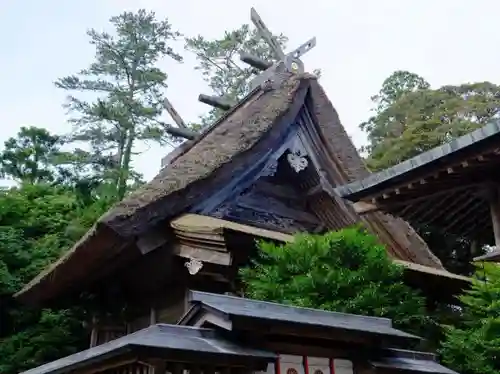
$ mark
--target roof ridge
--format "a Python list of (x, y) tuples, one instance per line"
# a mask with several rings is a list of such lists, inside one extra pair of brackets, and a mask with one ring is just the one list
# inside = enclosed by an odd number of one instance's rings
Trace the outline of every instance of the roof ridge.
[[(330, 311), (321, 309), (317, 309), (309, 307), (304, 307), (291, 305), (268, 301), (254, 299), (222, 294), (218, 294), (207, 292), (194, 290), (190, 290), (190, 296), (193, 294), (199, 294), (206, 295), (219, 298), (223, 298), (235, 300), (242, 300), (259, 304), (271, 305), (299, 310), (310, 311), (334, 315), (340, 315), (344, 316), (355, 317), (361, 319), (384, 322), (389, 322), (389, 326), (392, 327), (392, 321), (390, 318), (382, 317), (370, 316), (341, 312)], [(189, 300), (195, 302), (203, 302), (203, 300)]]

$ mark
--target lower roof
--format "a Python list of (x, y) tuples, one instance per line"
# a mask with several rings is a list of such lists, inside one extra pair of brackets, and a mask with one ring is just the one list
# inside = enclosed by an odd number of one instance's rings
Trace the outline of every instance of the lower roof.
[[(219, 312), (230, 320), (234, 317), (244, 317), (248, 319), (273, 322), (291, 323), (295, 326), (300, 325), (305, 328), (320, 327), (349, 331), (354, 333), (358, 332), (381, 336), (385, 336), (413, 340), (419, 340), (420, 338), (392, 327), (392, 321), (386, 318), (374, 317), (327, 311), (323, 310), (291, 306), (287, 305), (232, 296), (195, 291), (191, 291), (189, 297), (191, 305), (200, 305)], [(189, 313), (179, 322), (188, 323)]]
[(192, 363), (202, 364), (200, 357), (202, 355), (208, 360), (205, 364), (225, 364), (225, 359), (230, 358), (232, 363), (247, 363), (251, 361), (265, 366), (268, 362), (273, 362), (276, 358), (275, 353), (240, 346), (220, 337), (215, 330), (163, 324), (157, 324), (131, 334), (55, 361), (24, 372), (23, 374), (55, 374), (72, 372), (74, 370), (90, 366), (105, 359), (116, 358), (128, 353), (133, 353), (138, 350), (147, 350), (156, 349), (162, 356), (166, 354), (171, 357), (189, 354)]
[[(265, 371), (269, 363), (274, 363), (278, 357), (276, 353), (246, 346), (236, 343), (238, 337), (227, 331), (223, 335), (218, 332), (218, 325), (213, 329), (175, 325), (157, 324), (131, 334), (24, 372), (23, 374), (59, 374), (83, 370), (99, 369), (99, 365), (120, 363), (127, 358), (134, 358), (135, 362), (152, 358), (165, 360), (172, 363), (218, 366), (232, 366), (245, 367), (253, 371), (258, 370)], [(284, 321), (302, 325), (339, 328), (349, 332), (365, 331), (375, 335), (389, 335), (413, 339), (417, 337), (392, 328), (390, 319), (322, 311), (313, 309), (302, 308), (229, 296), (192, 291), (191, 296), (192, 309), (186, 313), (179, 323), (188, 323), (193, 309), (202, 305), (210, 309), (225, 313), (227, 317), (240, 316), (250, 317), (256, 320)], [(374, 367), (398, 372), (456, 374), (452, 371), (438, 364), (433, 354), (390, 348), (384, 348), (377, 345), (368, 347), (369, 356), (359, 354)], [(373, 345), (378, 340), (372, 340)]]

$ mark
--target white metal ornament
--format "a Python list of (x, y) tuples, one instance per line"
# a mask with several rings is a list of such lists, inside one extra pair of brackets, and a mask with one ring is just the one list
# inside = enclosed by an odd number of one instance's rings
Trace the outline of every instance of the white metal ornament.
[(187, 268), (190, 275), (194, 275), (198, 273), (202, 268), (203, 267), (203, 263), (199, 260), (194, 258), (189, 258), (191, 259), (184, 264), (186, 268)]
[(296, 173), (298, 173), (306, 169), (308, 165), (308, 161), (307, 158), (298, 154), (292, 153), (288, 153), (287, 158), (287, 160), (289, 164)]
[(308, 165), (307, 153), (302, 143), (298, 137), (293, 140), (288, 152), (287, 156), (287, 160), (289, 164), (296, 173), (298, 173), (306, 169)]

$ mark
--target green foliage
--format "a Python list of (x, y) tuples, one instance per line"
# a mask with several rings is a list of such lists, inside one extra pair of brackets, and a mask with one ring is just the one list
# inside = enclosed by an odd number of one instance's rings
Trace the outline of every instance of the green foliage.
[[(379, 92), (370, 98), (376, 105), (375, 112), (380, 113), (382, 112), (392, 105), (406, 94), (412, 92), (429, 89), (430, 87), (429, 83), (423, 78), (416, 74), (406, 71), (395, 71), (392, 75), (385, 79)], [(361, 125), (363, 129), (369, 132), (374, 129), (370, 127), (371, 123), (368, 122)]]
[[(86, 223), (79, 223), (82, 216), (91, 215), (93, 205), (83, 207), (78, 196), (70, 186), (53, 186), (39, 183), (35, 185), (24, 184), (18, 187), (0, 192), (0, 315), (2, 322), (0, 326), (0, 373), (17, 373), (22, 370), (74, 352), (84, 346), (86, 335), (83, 329), (81, 315), (82, 311), (77, 309), (53, 311), (49, 310), (38, 310), (18, 305), (11, 296), (72, 245), (77, 238), (68, 231), (68, 222), (72, 222), (82, 232)], [(93, 220), (98, 217), (94, 213)]]
[(86, 340), (86, 335), (83, 330), (81, 321), (82, 317), (74, 310), (61, 310), (57, 311), (45, 310), (38, 312), (22, 311), (24, 322), (31, 322), (29, 326), (5, 339), (0, 338), (0, 372), (7, 374), (16, 374), (22, 371), (65, 356), (72, 354), (85, 348)]
[(164, 92), (167, 87), (167, 74), (156, 67), (158, 60), (167, 57), (181, 63), (182, 57), (168, 45), (180, 36), (179, 32), (173, 30), (167, 19), (157, 21), (154, 13), (140, 10), (136, 13), (126, 12), (110, 19), (115, 31), (114, 35), (94, 30), (88, 32), (91, 44), (96, 47), (96, 60), (87, 69), (81, 70), (78, 74), (62, 78), (56, 82), (56, 86), (69, 91), (85, 93), (85, 97), (96, 97), (95, 101), (88, 101), (72, 96), (68, 97), (67, 109), (74, 115), (70, 120), (74, 125), (74, 130), (68, 139), (89, 144), (92, 152), (87, 156), (92, 160), (108, 160), (108, 167), (103, 170), (103, 178), (114, 183), (118, 199), (124, 198), (129, 180), (138, 180), (132, 169), (132, 160), (135, 144), (142, 141), (152, 141), (167, 145), (173, 140), (168, 131), (169, 126), (159, 120), (159, 116), (163, 110)]
[(340, 231), (328, 233), (324, 235), (297, 235), (293, 242), (282, 245), (263, 242), (259, 243), (260, 255), (254, 266), (243, 269), (241, 275), (248, 297), (294, 305), (340, 312), (391, 318), (397, 326), (409, 331), (420, 333), (427, 319), (423, 299), (418, 293), (404, 284), (402, 278), (403, 269), (395, 264), (388, 258), (385, 248), (372, 236), (356, 228), (348, 228)]
[(446, 338), (442, 345), (441, 353), (445, 363), (462, 374), (496, 374), (500, 372), (500, 267), (495, 264), (485, 264), (483, 268), (479, 268), (476, 273), (476, 278), (473, 283), (472, 289), (459, 298), (463, 304), (462, 321), (458, 326), (446, 326)]
[[(387, 168), (443, 144), (480, 127), (497, 117), (500, 110), (500, 86), (487, 82), (464, 84), (457, 86), (446, 86), (436, 89), (431, 89), (429, 83), (418, 75), (405, 71), (397, 71), (385, 80), (379, 93), (372, 98), (375, 105), (373, 117), (359, 126), (368, 134), (368, 145), (362, 149), (367, 153), (367, 166), (374, 171)], [(410, 221), (421, 235), (434, 253), (438, 256), (448, 270), (468, 275), (473, 271), (470, 262), (473, 257), (481, 254), (482, 242), (475, 243), (444, 233), (432, 227), (422, 227)]]
[(114, 194), (106, 192), (107, 185), (91, 181), (92, 177), (80, 179), (79, 168), (72, 163), (79, 159), (72, 153), (61, 151), (62, 139), (42, 129), (33, 127), (21, 129), (17, 137), (6, 141), (4, 149), (0, 154), (3, 176), (20, 182), (19, 186), (0, 191), (0, 373), (16, 373), (85, 348), (87, 335), (82, 324), (84, 311), (79, 307), (68, 310), (39, 310), (20, 305), (11, 297), (49, 264), (55, 260), (75, 242), (115, 200)]
[(500, 110), (500, 86), (487, 82), (464, 84), (457, 86), (446, 86), (436, 89), (430, 89), (428, 83), (420, 76), (407, 72), (397, 71), (384, 81), (381, 92), (372, 98), (375, 104), (374, 116), (359, 126), (367, 132), (369, 144), (364, 149), (369, 155), (367, 162), (369, 167), (373, 170), (379, 170), (389, 167), (449, 141), (457, 137), (483, 126), (496, 117)]
[(66, 153), (61, 151), (63, 140), (59, 136), (51, 134), (45, 129), (34, 127), (22, 127), (15, 138), (10, 138), (4, 143), (4, 147), (0, 159), (0, 176), (4, 178), (9, 178), (21, 183), (47, 183), (63, 177), (64, 170), (59, 167), (66, 159)]

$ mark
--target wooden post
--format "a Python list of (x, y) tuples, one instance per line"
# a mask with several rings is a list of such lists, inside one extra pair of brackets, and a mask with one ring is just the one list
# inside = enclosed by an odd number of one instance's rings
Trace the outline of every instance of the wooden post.
[(157, 312), (155, 307), (153, 305), (150, 310), (150, 325), (155, 325), (157, 322)]
[(157, 360), (155, 359), (148, 364), (150, 364), (149, 373), (147, 374), (165, 374), (166, 372), (166, 361), (164, 360)]
[(90, 340), (90, 348), (97, 346), (98, 340), (98, 324), (97, 317), (94, 315), (92, 318), (92, 324)]
[(492, 186), (489, 191), (490, 213), (491, 213), (492, 225), (494, 234), (496, 250), (500, 250), (500, 188), (497, 186)]

